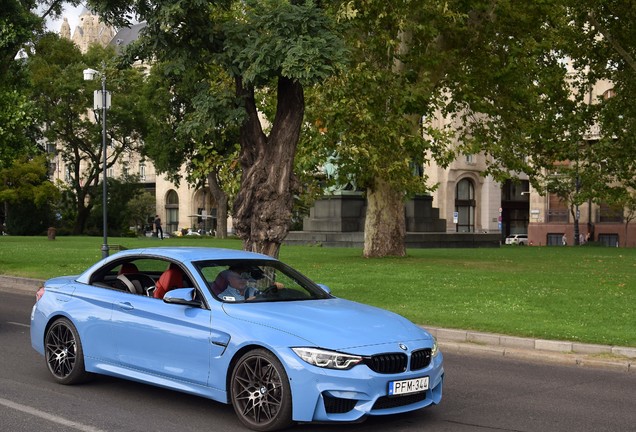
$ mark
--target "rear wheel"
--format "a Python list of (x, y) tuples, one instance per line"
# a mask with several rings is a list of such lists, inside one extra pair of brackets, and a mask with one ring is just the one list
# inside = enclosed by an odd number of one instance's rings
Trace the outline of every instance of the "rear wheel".
[(291, 425), (292, 402), (291, 393), (287, 375), (282, 364), (271, 352), (261, 349), (257, 349), (247, 353), (240, 358), (233, 369), (231, 381), (231, 398), (234, 409), (239, 419), (245, 426), (258, 431), (272, 431), (282, 429)]
[(48, 368), (56, 381), (62, 384), (74, 384), (85, 381), (90, 375), (85, 371), (83, 352), (81, 342), (77, 331), (73, 324), (66, 318), (60, 318), (51, 325), (46, 333), (45, 340), (45, 356)]

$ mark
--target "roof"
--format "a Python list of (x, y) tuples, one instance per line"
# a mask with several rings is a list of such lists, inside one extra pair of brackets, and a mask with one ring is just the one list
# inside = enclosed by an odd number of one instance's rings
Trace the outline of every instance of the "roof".
[(139, 38), (139, 34), (142, 29), (146, 27), (146, 21), (141, 23), (133, 24), (132, 26), (119, 29), (109, 44), (113, 46), (118, 50), (130, 44), (135, 41)]
[(256, 253), (241, 250), (206, 247), (151, 247), (153, 248), (135, 249), (126, 250), (113, 255), (113, 258), (119, 258), (129, 255), (144, 255), (159, 256), (180, 261), (194, 261), (224, 259), (274, 259), (271, 257)]

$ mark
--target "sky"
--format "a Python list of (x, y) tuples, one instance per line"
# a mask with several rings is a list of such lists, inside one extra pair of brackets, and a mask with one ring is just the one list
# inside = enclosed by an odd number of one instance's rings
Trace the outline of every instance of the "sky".
[(71, 30), (72, 35), (79, 22), (79, 16), (85, 6), (82, 4), (74, 7), (69, 5), (65, 6), (65, 8), (61, 18), (55, 21), (47, 20), (47, 28), (54, 32), (59, 33), (64, 17), (67, 17)]

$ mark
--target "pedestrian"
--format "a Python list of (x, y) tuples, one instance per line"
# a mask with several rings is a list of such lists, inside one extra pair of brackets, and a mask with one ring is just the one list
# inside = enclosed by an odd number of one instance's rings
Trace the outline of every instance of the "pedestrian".
[(163, 240), (163, 233), (161, 225), (161, 220), (158, 214), (157, 214), (155, 219), (154, 222), (155, 230), (157, 237)]
[(562, 244), (563, 246), (567, 246), (567, 239), (566, 234), (563, 234), (562, 239)]

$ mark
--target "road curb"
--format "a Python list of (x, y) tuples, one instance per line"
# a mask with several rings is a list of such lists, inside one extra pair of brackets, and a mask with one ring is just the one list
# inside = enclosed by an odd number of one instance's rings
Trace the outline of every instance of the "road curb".
[(586, 367), (613, 370), (632, 373), (636, 373), (636, 348), (588, 344), (560, 341), (515, 337), (504, 335), (423, 326), (438, 339), (441, 349), (446, 352), (491, 355), (502, 356), (510, 358)]
[(35, 294), (39, 287), (43, 285), (44, 281), (39, 279), (26, 278), (13, 276), (0, 275), (0, 290), (13, 291), (30, 292)]
[[(437, 338), (441, 348), (447, 352), (503, 356), (513, 359), (520, 359), (611, 370), (632, 373), (636, 373), (636, 348), (629, 347), (587, 344), (575, 342), (546, 340), (519, 337), (462, 330), (424, 326), (427, 330)], [(0, 290), (12, 292), (17, 291), (34, 294), (43, 283), (43, 280), (12, 276), (0, 275)]]

